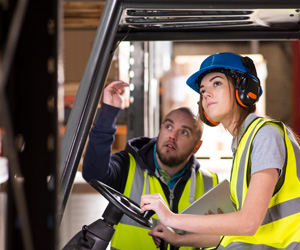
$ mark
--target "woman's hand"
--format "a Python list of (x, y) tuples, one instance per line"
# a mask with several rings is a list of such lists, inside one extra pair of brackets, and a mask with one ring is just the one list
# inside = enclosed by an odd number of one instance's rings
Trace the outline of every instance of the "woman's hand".
[(155, 194), (143, 195), (141, 198), (141, 213), (143, 213), (147, 210), (154, 210), (157, 215), (161, 223), (167, 226), (169, 226), (167, 222), (171, 220), (172, 215), (174, 215), (174, 213), (170, 211), (167, 205), (159, 193), (157, 193)]
[(148, 234), (153, 237), (153, 239), (157, 248), (159, 248), (161, 244), (162, 240), (162, 239), (167, 242), (174, 246), (176, 246), (176, 240), (179, 235), (173, 230), (172, 229), (161, 224), (159, 224), (151, 231)]
[(125, 91), (125, 87), (128, 87), (129, 85), (129, 84), (122, 81), (114, 81), (105, 87), (103, 97), (103, 103), (116, 107), (121, 108), (124, 98), (123, 98)]
[[(218, 214), (223, 214), (223, 212), (221, 208), (218, 208), (217, 211)], [(215, 214), (212, 210), (209, 210), (208, 213), (204, 214), (206, 215)]]
[(184, 234), (182, 235), (177, 233), (172, 229), (161, 224), (159, 224), (151, 231), (148, 234), (153, 237), (154, 242), (157, 248), (162, 244), (162, 240), (174, 246), (178, 247), (182, 246), (186, 246), (198, 248), (215, 247), (219, 244), (221, 237), (222, 236), (214, 235), (206, 235), (194, 233), (190, 233)]

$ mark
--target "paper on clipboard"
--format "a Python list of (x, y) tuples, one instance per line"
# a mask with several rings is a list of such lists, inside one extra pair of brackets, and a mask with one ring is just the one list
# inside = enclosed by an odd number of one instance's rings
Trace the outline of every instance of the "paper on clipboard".
[[(212, 212), (217, 214), (218, 212), (217, 211), (219, 207), (223, 212), (223, 213), (227, 213), (234, 212), (235, 210), (232, 202), (230, 196), (230, 191), (229, 184), (228, 180), (223, 180), (223, 181), (211, 189), (185, 209), (179, 214), (191, 214), (200, 215), (207, 214), (210, 209)], [(180, 230), (174, 229), (177, 233), (183, 234), (184, 232)]]

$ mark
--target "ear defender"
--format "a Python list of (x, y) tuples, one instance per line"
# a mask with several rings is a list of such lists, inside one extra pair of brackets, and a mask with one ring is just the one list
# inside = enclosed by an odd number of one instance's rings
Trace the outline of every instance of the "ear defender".
[(251, 77), (245, 74), (243, 74), (237, 78), (237, 80), (235, 88), (236, 99), (239, 105), (243, 107), (248, 107), (254, 105), (258, 100), (260, 96), (260, 83), (256, 81)]
[(258, 78), (254, 79), (255, 78), (250, 75), (257, 76), (255, 66), (252, 60), (248, 57), (242, 57), (241, 59), (242, 63), (245, 67), (249, 68), (249, 72), (251, 75), (244, 73), (240, 75), (238, 75), (236, 83), (235, 88), (236, 99), (239, 105), (243, 107), (248, 107), (254, 105), (259, 99), (262, 93), (260, 85)]

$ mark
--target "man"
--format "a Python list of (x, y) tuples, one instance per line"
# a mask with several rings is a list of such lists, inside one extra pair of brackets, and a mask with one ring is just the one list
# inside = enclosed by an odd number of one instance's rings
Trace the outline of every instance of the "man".
[[(125, 150), (111, 155), (111, 150), (116, 130), (115, 122), (122, 105), (124, 89), (128, 84), (121, 81), (115, 81), (108, 85), (104, 90), (102, 106), (89, 136), (89, 141), (83, 163), (83, 176), (86, 181), (96, 179), (110, 186), (140, 204), (141, 194), (160, 193), (173, 212), (178, 213), (188, 206), (218, 183), (217, 175), (206, 171), (200, 170), (200, 166), (194, 155), (202, 144), (201, 138), (203, 129), (203, 125), (188, 108), (178, 108), (168, 113), (163, 122), (157, 138), (149, 138), (145, 137), (135, 138), (128, 141)], [(123, 216), (116, 230), (111, 243), (112, 249), (135, 250), (156, 249), (154, 242), (148, 234), (150, 230), (127, 217)], [(158, 224), (157, 216), (153, 215), (154, 222)]]

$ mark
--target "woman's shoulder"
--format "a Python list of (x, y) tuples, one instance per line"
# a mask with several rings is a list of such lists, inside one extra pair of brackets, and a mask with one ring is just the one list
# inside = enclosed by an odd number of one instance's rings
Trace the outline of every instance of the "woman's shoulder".
[[(279, 145), (284, 146), (284, 134), (283, 130), (279, 127), (271, 123), (267, 123), (261, 127), (258, 131), (254, 139), (253, 143), (256, 144), (263, 145), (267, 145), (271, 147), (276, 145), (278, 146)], [(275, 145), (272, 144), (276, 143), (275, 144)]]
[(252, 143), (252, 152), (251, 156), (252, 166), (252, 174), (263, 169), (271, 168), (275, 168), (281, 170), (284, 165), (286, 154), (286, 148), (282, 130), (277, 126), (275, 126), (270, 123), (267, 123), (259, 129)]
[(262, 134), (266, 136), (268, 135), (269, 136), (276, 136), (283, 137), (284, 133), (282, 129), (278, 126), (277, 126), (271, 122), (268, 122), (266, 123), (259, 129), (257, 134), (261, 134), (262, 136)]

